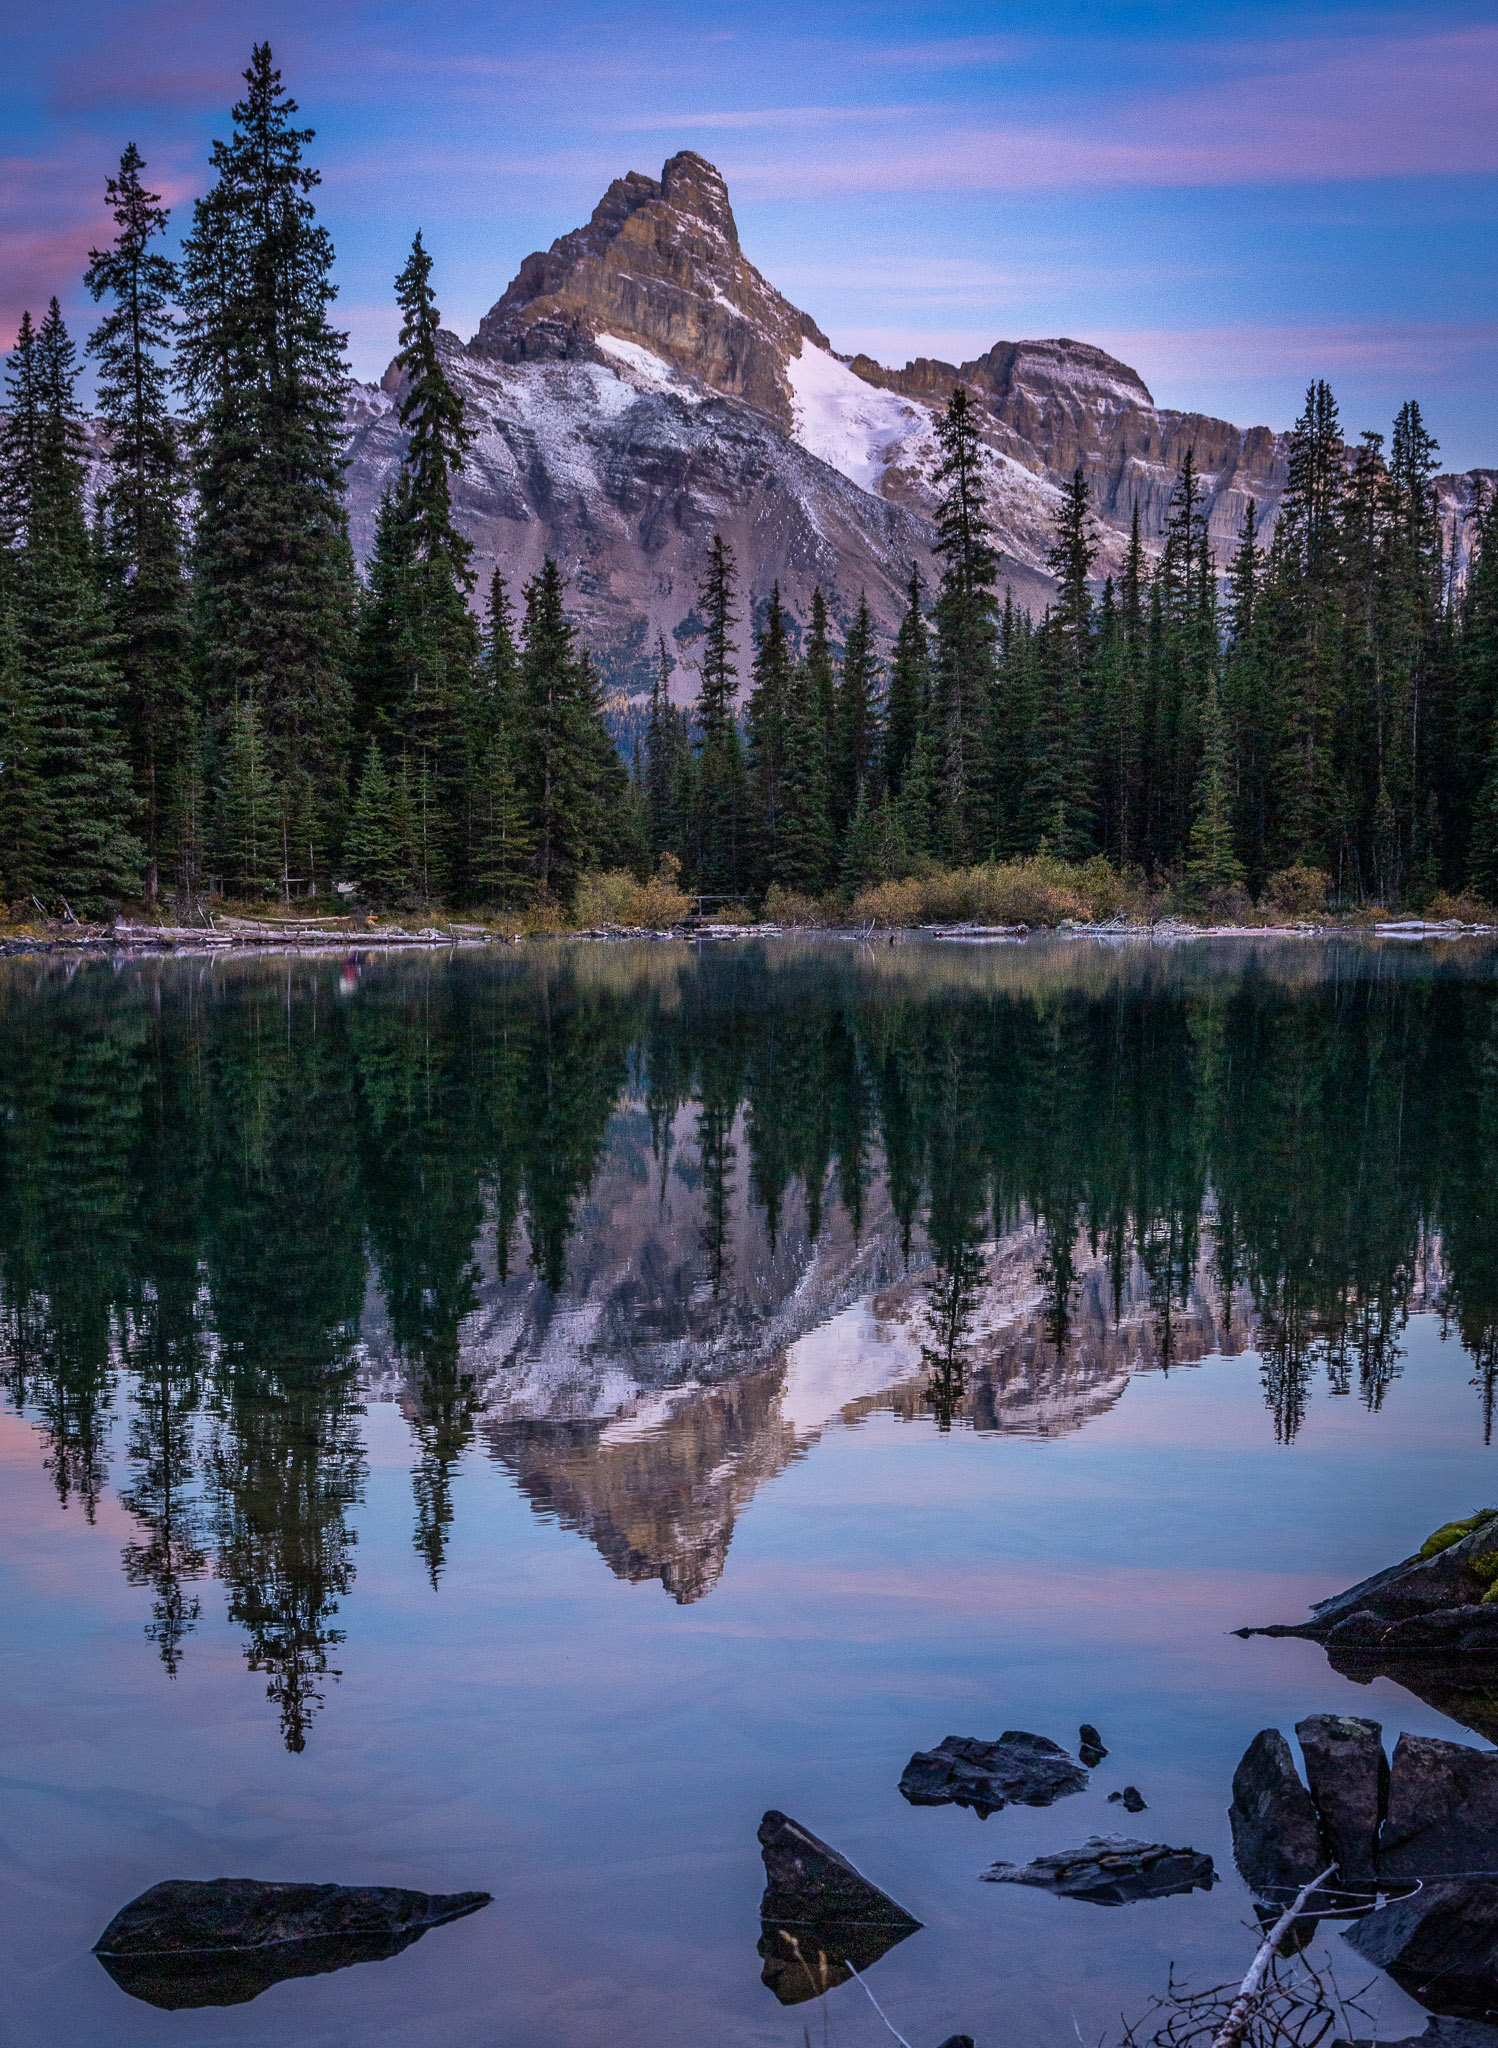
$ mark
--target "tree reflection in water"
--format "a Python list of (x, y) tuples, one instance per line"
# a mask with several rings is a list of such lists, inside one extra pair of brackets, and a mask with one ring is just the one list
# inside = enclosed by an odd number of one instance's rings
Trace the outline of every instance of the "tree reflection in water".
[[(856, 1247), (882, 1231), (881, 1269), (934, 1266), (922, 1347), (924, 1409), (942, 1430), (981, 1416), (1001, 1249), (1033, 1233), (1034, 1370), (1067, 1371), (1098, 1320), (1143, 1293), (1152, 1363), (1170, 1367), (1211, 1298), (1211, 1342), (1256, 1342), (1272, 1430), (1293, 1443), (1316, 1383), (1377, 1410), (1398, 1373), (1409, 1314), (1431, 1305), (1473, 1359), (1474, 1427), (1491, 1432), (1498, 1385), (1498, 1021), (1494, 952), (1475, 944), (1415, 955), (1344, 943), (1129, 952), (1057, 944), (999, 953), (912, 946), (867, 951), (792, 941), (695, 952), (667, 946), (369, 960), (355, 979), (323, 960), (0, 965), (0, 1379), (37, 1428), (60, 1506), (93, 1517), (119, 1459), (118, 1498), (136, 1525), (122, 1562), (152, 1604), (147, 1630), (169, 1674), (180, 1669), (211, 1572), (296, 1749), (335, 1671), (364, 1479), (360, 1390), (372, 1342), (396, 1368), (411, 1434), (414, 1543), (437, 1589), (454, 1520), (454, 1476), (485, 1416), (472, 1332), (497, 1301), (524, 1300), (511, 1342), (517, 1364), (556, 1340), (558, 1309), (589, 1301), (614, 1222), (576, 1223), (597, 1186), (638, 1148), (656, 1234), (638, 1260), (614, 1245), (630, 1327), (675, 1347), (674, 1384), (757, 1388), (794, 1332), (795, 1293), (831, 1214)], [(612, 1527), (633, 1526), (623, 1500), (608, 1504)], [(536, 1458), (535, 1498), (557, 1482)]]

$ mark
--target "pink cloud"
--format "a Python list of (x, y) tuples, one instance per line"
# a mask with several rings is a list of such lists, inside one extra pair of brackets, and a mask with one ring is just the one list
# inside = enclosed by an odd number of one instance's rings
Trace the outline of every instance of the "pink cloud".
[[(105, 178), (116, 168), (118, 151), (112, 155), (88, 142), (45, 156), (0, 158), (0, 346), (11, 347), (22, 309), (39, 313), (54, 293), (66, 304), (77, 299), (91, 249), (109, 241), (114, 225), (104, 205)], [(191, 178), (167, 164), (148, 163), (147, 181), (173, 208), (186, 203), (195, 187)]]

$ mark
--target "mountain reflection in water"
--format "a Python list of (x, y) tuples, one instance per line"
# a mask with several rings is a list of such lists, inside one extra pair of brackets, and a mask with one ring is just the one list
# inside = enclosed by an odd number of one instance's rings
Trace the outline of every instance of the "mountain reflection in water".
[(335, 1671), (364, 1474), (363, 1403), (394, 1397), (411, 1426), (414, 1539), (434, 1586), (442, 1573), (457, 1464), (475, 1447), (506, 1466), (536, 1510), (589, 1537), (614, 1572), (692, 1602), (712, 1589), (748, 1500), (831, 1422), (883, 1408), (950, 1428), (1043, 1434), (1078, 1428), (1118, 1399), (1132, 1374), (1250, 1349), (1260, 1353), (1268, 1430), (1293, 1443), (1316, 1375), (1375, 1408), (1399, 1368), (1401, 1330), (1413, 1309), (1438, 1309), (1473, 1358), (1473, 1432), (1490, 1431), (1498, 1367), (1498, 1254), (1491, 1164), (1498, 1131), (1498, 983), (1493, 952), (1472, 944), (1419, 955), (1366, 943), (1237, 943), (1167, 952), (1046, 943), (1005, 952), (781, 942), (696, 951), (665, 945), (369, 960), (357, 981), (323, 959), (69, 965), (16, 959), (0, 968), (0, 1379), (39, 1432), (59, 1503), (92, 1517), (111, 1479), (137, 1530), (122, 1555), (168, 1672), (179, 1669), (211, 1574), (296, 1750)]

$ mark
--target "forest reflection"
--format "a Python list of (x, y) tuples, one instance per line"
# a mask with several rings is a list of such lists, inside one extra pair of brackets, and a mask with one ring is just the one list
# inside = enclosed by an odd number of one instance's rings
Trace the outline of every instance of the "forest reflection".
[[(1397, 1371), (1411, 1310), (1436, 1307), (1472, 1358), (1475, 1431), (1491, 1433), (1498, 1378), (1498, 977), (1488, 948), (1403, 953), (1369, 944), (1257, 943), (1168, 953), (1048, 944), (1005, 952), (784, 942), (713, 949), (548, 947), (484, 956), (85, 965), (21, 959), (0, 967), (0, 1374), (10, 1400), (36, 1424), (59, 1503), (91, 1517), (110, 1483), (136, 1526), (122, 1566), (151, 1599), (150, 1635), (175, 1674), (212, 1576), (297, 1750), (336, 1667), (364, 1474), (361, 1409), (376, 1382), (397, 1393), (413, 1433), (414, 1542), (436, 1587), (452, 1523), (454, 1471), (476, 1439), (509, 1466), (536, 1507), (588, 1532), (616, 1570), (698, 1598), (719, 1570), (735, 1507), (795, 1441), (783, 1398), (787, 1348), (861, 1296), (913, 1318), (912, 1367), (881, 1400), (942, 1427), (997, 1427), (1022, 1347), (1028, 1399), (1101, 1357), (1094, 1381), (1219, 1350), (1257, 1349), (1270, 1427), (1293, 1443), (1316, 1381), (1377, 1409)], [(660, 1527), (720, 1482), (726, 1448), (748, 1473), (691, 1555), (662, 1564)], [(609, 1436), (624, 1386), (644, 1419)]]

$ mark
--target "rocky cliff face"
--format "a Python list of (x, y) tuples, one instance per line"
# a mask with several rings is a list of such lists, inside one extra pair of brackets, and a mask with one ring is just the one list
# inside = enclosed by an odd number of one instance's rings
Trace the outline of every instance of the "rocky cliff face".
[[(1148, 546), (1159, 545), (1179, 465), (1189, 449), (1203, 478), (1219, 561), (1230, 553), (1251, 500), (1264, 530), (1274, 522), (1287, 475), (1285, 436), (1157, 406), (1139, 374), (1093, 346), (1068, 339), (1000, 343), (960, 366), (921, 358), (898, 370), (836, 355), (812, 318), (791, 305), (744, 256), (724, 179), (705, 159), (685, 151), (666, 162), (659, 179), (632, 172), (613, 182), (586, 225), (528, 256), (469, 344), (445, 336), (449, 369), (479, 433), (456, 502), (483, 576), (495, 562), (518, 585), (551, 553), (569, 576), (571, 609), (620, 686), (648, 688), (660, 635), (684, 658), (675, 694), (689, 697), (696, 585), (707, 539), (722, 530), (739, 560), (745, 598), (739, 669), (747, 677), (751, 631), (776, 580), (793, 613), (804, 617), (817, 584), (845, 624), (863, 591), (887, 631), (898, 622), (912, 562), (932, 577), (935, 420), (960, 379), (981, 405), (989, 499), (1005, 583), (1033, 610), (1053, 591), (1044, 569), (1063, 487), (1078, 464), (1087, 472), (1101, 531), (1099, 576), (1118, 570), (1136, 503)], [(380, 493), (401, 455), (398, 371), (377, 386), (357, 387), (350, 402), (350, 503), (356, 547), (368, 554)], [(1442, 479), (1447, 515), (1459, 526), (1471, 480)]]
[(746, 401), (789, 430), (792, 410), (785, 365), (806, 339), (825, 350), (831, 346), (810, 318), (790, 305), (743, 256), (725, 182), (715, 167), (690, 151), (667, 161), (658, 181), (633, 172), (613, 182), (586, 227), (527, 257), (515, 279), (483, 320), (471, 346), (474, 355), (508, 363), (591, 355), (600, 334), (631, 341), (722, 395)]

